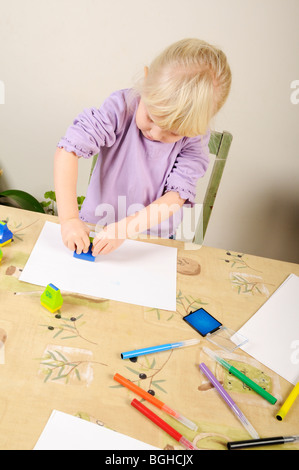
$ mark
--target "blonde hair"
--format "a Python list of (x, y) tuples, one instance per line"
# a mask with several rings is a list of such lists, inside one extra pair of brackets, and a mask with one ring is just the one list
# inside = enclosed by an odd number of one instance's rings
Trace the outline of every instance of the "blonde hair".
[(225, 54), (219, 49), (199, 39), (185, 39), (175, 43), (164, 50), (151, 64), (139, 91), (141, 97), (154, 121), (160, 128), (171, 131), (183, 136), (189, 137), (204, 135), (207, 131), (211, 119), (223, 105), (229, 93), (231, 82), (231, 72)]

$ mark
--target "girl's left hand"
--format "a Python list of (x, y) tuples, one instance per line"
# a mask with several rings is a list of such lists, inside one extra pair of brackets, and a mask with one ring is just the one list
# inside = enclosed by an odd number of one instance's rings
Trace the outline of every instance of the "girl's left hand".
[(124, 242), (125, 238), (118, 238), (118, 230), (117, 224), (112, 224), (108, 225), (100, 232), (96, 236), (93, 241), (93, 247), (92, 252), (93, 256), (97, 256), (98, 254), (103, 255), (107, 254), (115, 250)]

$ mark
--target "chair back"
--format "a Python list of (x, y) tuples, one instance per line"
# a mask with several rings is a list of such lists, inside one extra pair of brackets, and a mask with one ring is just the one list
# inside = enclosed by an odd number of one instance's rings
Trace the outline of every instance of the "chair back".
[(215, 159), (210, 177), (203, 201), (202, 215), (199, 219), (195, 232), (193, 243), (202, 244), (204, 239), (215, 201), (229, 152), (233, 136), (229, 132), (225, 131), (222, 133), (212, 130), (209, 145), (210, 154), (215, 155)]

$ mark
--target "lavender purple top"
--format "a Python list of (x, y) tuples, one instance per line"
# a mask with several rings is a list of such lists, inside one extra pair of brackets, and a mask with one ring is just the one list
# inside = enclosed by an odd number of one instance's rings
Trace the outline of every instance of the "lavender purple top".
[[(75, 120), (57, 146), (75, 154), (80, 157), (89, 158), (98, 154), (97, 160), (80, 214), (81, 219), (90, 223), (108, 224), (119, 220), (147, 206), (168, 191), (175, 191), (179, 193), (181, 198), (186, 199), (186, 203), (193, 205), (195, 201), (197, 180), (205, 174), (209, 161), (209, 151), (208, 147), (210, 132), (205, 135), (192, 138), (183, 138), (175, 143), (163, 143), (146, 139), (136, 125), (135, 117), (140, 98), (129, 89), (113, 92), (99, 108), (85, 109)], [(178, 211), (172, 222), (166, 221), (150, 233), (164, 237), (172, 235), (181, 221), (182, 211)]]

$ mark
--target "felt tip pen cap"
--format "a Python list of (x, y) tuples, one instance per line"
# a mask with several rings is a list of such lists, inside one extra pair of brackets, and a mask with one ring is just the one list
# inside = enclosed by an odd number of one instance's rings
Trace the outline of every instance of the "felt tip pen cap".
[(179, 416), (176, 416), (175, 419), (190, 429), (194, 431), (197, 431), (198, 427), (197, 425), (185, 417), (179, 414)]
[(232, 366), (228, 363), (223, 359), (219, 356), (213, 351), (210, 349), (206, 347), (203, 347), (203, 351), (214, 360), (219, 363), (224, 367), (227, 369), (228, 369)]
[(175, 411), (169, 407), (165, 404), (162, 404), (164, 405), (160, 408), (179, 422), (187, 427), (192, 430), (195, 431), (198, 429), (198, 426), (193, 422), (179, 413)]
[(238, 414), (238, 417), (241, 422), (250, 435), (255, 439), (259, 439), (259, 436), (257, 432), (253, 427), (246, 417), (244, 415)]

